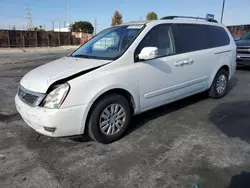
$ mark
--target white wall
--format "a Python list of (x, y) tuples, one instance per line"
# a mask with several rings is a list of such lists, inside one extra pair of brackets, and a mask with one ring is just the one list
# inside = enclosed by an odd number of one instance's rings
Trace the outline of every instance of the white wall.
[[(69, 32), (71, 30), (68, 28), (60, 28), (60, 32)], [(59, 28), (55, 28), (54, 30), (55, 32), (59, 32)]]

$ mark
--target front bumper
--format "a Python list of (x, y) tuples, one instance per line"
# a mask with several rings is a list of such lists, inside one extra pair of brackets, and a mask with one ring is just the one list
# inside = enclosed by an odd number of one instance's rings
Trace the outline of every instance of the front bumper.
[[(17, 94), (15, 98), (16, 109), (20, 114), (25, 122), (32, 128), (37, 132), (47, 136), (54, 137), (62, 137), (83, 134), (82, 129), (83, 131), (83, 116), (86, 109), (87, 105), (81, 105), (67, 108), (57, 109), (48, 109), (40, 107), (32, 107), (21, 101)], [(54, 130), (53, 132), (47, 131), (47, 130)], [(48, 129), (45, 131), (45, 126)]]

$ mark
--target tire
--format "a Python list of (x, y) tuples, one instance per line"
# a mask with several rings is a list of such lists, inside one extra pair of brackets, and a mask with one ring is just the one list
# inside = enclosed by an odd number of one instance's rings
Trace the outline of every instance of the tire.
[[(209, 93), (209, 97), (216, 99), (222, 98), (223, 97), (227, 94), (229, 81), (229, 72), (227, 70), (223, 69), (219, 70), (215, 77), (211, 87), (209, 90), (208, 95)], [(219, 81), (224, 75), (225, 77), (225, 88), (223, 87), (225, 89), (223, 89), (218, 91), (217, 83), (219, 82)], [(219, 91), (223, 91), (221, 92), (219, 92)]]
[[(127, 130), (132, 118), (132, 109), (127, 99), (121, 95), (117, 94), (111, 94), (106, 96), (105, 96), (99, 100), (97, 102), (93, 107), (90, 113), (89, 119), (87, 123), (88, 134), (90, 138), (91, 138), (96, 141), (104, 144), (108, 144), (115, 141), (119, 139), (124, 135)], [(123, 109), (126, 118), (116, 119), (124, 115), (121, 109)], [(101, 128), (101, 122), (105, 123), (102, 125), (103, 131)], [(113, 109), (113, 114), (115, 115), (112, 115), (112, 107)], [(108, 116), (111, 118), (106, 118)], [(113, 106), (116, 105), (118, 106)], [(108, 111), (109, 113), (106, 112)]]

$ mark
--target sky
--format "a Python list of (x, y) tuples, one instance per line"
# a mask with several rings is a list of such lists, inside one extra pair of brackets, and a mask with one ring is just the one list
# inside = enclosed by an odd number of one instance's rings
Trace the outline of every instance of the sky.
[[(159, 17), (174, 15), (195, 16), (204, 17), (208, 13), (215, 14), (215, 19), (220, 20), (222, 4), (222, 0), (70, 0), (70, 18), (71, 22), (78, 21), (88, 21), (92, 23), (96, 20), (98, 32), (111, 25), (111, 17), (116, 10), (122, 14), (124, 22), (134, 21), (146, 18), (147, 13), (153, 11), (157, 13)], [(52, 29), (52, 23), (54, 20), (54, 28), (58, 27), (59, 23), (57, 19), (57, 15), (58, 13), (62, 27), (64, 25), (64, 21), (68, 21), (68, 0), (0, 0), (0, 29), (7, 29), (14, 24), (16, 29), (25, 29), (27, 25), (26, 18), (26, 9), (29, 8), (32, 14), (32, 20), (33, 26), (37, 26), (41, 25), (45, 27), (46, 30)], [(250, 0), (225, 0), (225, 9), (223, 23), (226, 25), (231, 25), (250, 24)]]

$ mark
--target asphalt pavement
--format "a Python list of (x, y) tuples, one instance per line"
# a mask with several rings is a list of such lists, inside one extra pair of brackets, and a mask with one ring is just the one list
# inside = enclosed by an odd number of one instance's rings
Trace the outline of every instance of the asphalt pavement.
[(205, 94), (196, 95), (150, 111), (134, 117), (130, 129), (125, 137), (114, 143), (105, 145), (92, 141), (87, 138), (63, 139), (52, 138), (41, 136), (27, 126), (17, 113), (14, 104), (14, 97), (20, 80), (25, 73), (38, 66), (69, 53), (69, 51), (46, 54), (40, 53), (0, 54), (0, 109), (0, 187), (6, 188), (19, 187), (26, 188), (65, 187), (100, 188), (104, 187), (115, 188), (155, 188), (159, 187), (170, 188), (192, 188), (196, 185), (200, 188), (250, 188), (250, 98), (250, 71), (246, 69), (237, 70), (236, 75), (230, 82), (230, 90), (227, 96), (222, 99), (216, 100), (207, 98)]

